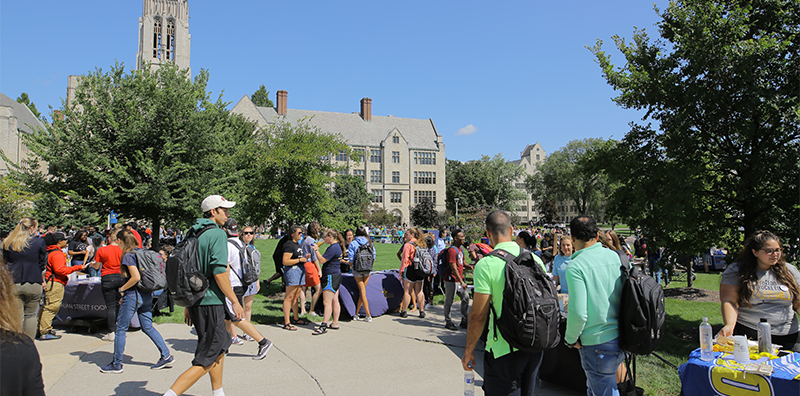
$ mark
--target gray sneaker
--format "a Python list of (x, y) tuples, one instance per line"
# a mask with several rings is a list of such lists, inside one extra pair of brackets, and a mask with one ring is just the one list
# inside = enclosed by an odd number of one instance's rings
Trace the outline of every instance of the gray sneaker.
[(363, 320), (368, 323), (372, 323), (372, 317), (370, 316), (368, 316)]
[(254, 360), (259, 360), (264, 359), (267, 354), (273, 345), (273, 344), (270, 340), (266, 340), (266, 343), (263, 345), (259, 345), (258, 348), (257, 355), (252, 358)]
[(426, 315), (425, 311), (420, 311), (419, 316), (419, 318), (425, 318), (426, 316)]
[(445, 328), (451, 330), (458, 330), (458, 328), (453, 322), (449, 321), (445, 323)]
[(173, 367), (174, 357), (171, 355), (166, 358), (160, 358), (158, 362), (150, 367), (151, 369), (156, 370), (166, 368), (171, 368)]
[(110, 373), (119, 374), (123, 372), (123, 368), (122, 364), (117, 364), (111, 363), (102, 367), (100, 370), (101, 373)]

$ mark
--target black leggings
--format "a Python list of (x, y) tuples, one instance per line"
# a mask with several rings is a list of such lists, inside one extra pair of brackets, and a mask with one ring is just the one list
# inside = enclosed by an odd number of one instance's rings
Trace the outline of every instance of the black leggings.
[(116, 329), (117, 314), (119, 309), (119, 304), (121, 296), (119, 292), (120, 287), (125, 284), (126, 280), (119, 274), (110, 274), (101, 277), (101, 287), (106, 306), (107, 314), (107, 323), (109, 332), (114, 332)]
[[(784, 350), (800, 351), (800, 345), (797, 344), (799, 332), (794, 333), (781, 336), (779, 335), (772, 335), (771, 340), (773, 344), (781, 345)], [(759, 339), (757, 330), (748, 327), (737, 322), (733, 332), (734, 335), (744, 335), (748, 337), (748, 339), (755, 340)]]

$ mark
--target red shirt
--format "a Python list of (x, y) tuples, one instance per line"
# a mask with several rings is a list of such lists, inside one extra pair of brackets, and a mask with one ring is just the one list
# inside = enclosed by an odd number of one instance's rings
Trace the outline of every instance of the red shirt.
[(445, 281), (450, 282), (457, 282), (460, 280), (453, 275), (450, 263), (456, 263), (457, 270), (460, 277), (463, 281), (464, 257), (462, 249), (452, 246), (447, 249), (446, 257), (446, 261), (447, 265), (445, 272)]
[(48, 255), (48, 260), (44, 279), (49, 281), (52, 273), (53, 277), (53, 280), (65, 285), (68, 281), (68, 274), (82, 270), (82, 266), (78, 265), (71, 267), (67, 266), (66, 256), (62, 250), (56, 245), (51, 245), (46, 247), (48, 251), (55, 249), (55, 251), (51, 251)]
[(121, 274), (120, 270), (122, 251), (120, 247), (116, 245), (109, 245), (101, 247), (97, 251), (95, 257), (95, 262), (102, 262), (102, 268), (101, 275), (104, 276), (112, 274)]

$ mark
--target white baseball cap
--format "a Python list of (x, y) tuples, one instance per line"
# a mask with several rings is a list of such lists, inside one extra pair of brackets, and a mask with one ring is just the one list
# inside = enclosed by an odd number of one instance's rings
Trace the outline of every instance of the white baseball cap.
[(222, 207), (223, 208), (230, 208), (234, 206), (236, 202), (227, 200), (223, 197), (219, 195), (210, 195), (203, 200), (201, 204), (201, 209), (203, 213), (210, 211), (210, 210)]

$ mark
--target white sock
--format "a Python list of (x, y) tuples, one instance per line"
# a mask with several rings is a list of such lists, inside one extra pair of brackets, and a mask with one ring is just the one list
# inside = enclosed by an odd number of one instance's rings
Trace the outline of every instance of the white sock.
[(177, 394), (171, 389), (170, 389), (162, 396), (177, 396)]
[(212, 390), (212, 396), (225, 396), (223, 389), (224, 388), (218, 388), (220, 389)]

